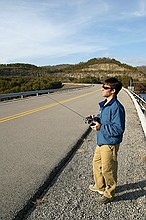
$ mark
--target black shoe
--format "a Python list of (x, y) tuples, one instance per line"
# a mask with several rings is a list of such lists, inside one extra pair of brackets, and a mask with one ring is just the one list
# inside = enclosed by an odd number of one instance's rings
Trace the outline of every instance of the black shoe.
[(113, 198), (108, 198), (104, 196), (103, 196), (99, 198), (97, 198), (97, 201), (102, 204), (106, 204), (113, 201)]

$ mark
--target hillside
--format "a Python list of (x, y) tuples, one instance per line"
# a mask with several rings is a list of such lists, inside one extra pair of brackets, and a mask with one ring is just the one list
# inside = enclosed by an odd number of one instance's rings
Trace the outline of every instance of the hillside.
[(146, 77), (146, 73), (144, 68), (142, 68), (138, 67), (138, 68), (130, 66), (126, 64), (122, 64), (122, 63), (114, 59), (106, 58), (95, 58), (91, 59), (86, 62), (82, 62), (78, 64), (71, 65), (67, 64), (58, 65), (54, 66), (46, 66), (38, 67), (34, 65), (28, 64), (24, 64), (18, 63), (14, 64), (0, 65), (0, 76), (46, 76), (57, 77), (74, 78), (79, 79), (77, 78), (96, 77), (100, 79), (101, 79), (106, 76), (123, 76), (127, 75), (133, 79), (137, 79), (141, 81), (143, 81)]
[(0, 93), (5, 93), (23, 91), (42, 89), (61, 87), (63, 82), (86, 83), (99, 83), (103, 82), (105, 78), (110, 77), (116, 77), (121, 80), (124, 86), (127, 87), (129, 86), (129, 82), (132, 82), (135, 87), (137, 91), (146, 91), (146, 67), (133, 67), (129, 65), (121, 63), (121, 62), (114, 59), (106, 58), (94, 58), (85, 62), (81, 62), (78, 64), (62, 64), (54, 66), (37, 66), (29, 64), (20, 63), (10, 64), (0, 64)]
[[(130, 66), (126, 64), (123, 64), (118, 61), (114, 59), (105, 58), (101, 58), (99, 59), (95, 58), (83, 63), (84, 62), (75, 65), (71, 65), (65, 68), (64, 67), (63, 74), (64, 76), (73, 78), (77, 78), (94, 77), (98, 78), (101, 80), (106, 77), (121, 76), (128, 76), (134, 80), (142, 81), (146, 80), (146, 73), (142, 71), (144, 70), (143, 69), (139, 69), (135, 67)], [(63, 75), (62, 74), (60, 71), (56, 74), (59, 76)]]
[(137, 69), (142, 72), (146, 74), (146, 66), (137, 66)]

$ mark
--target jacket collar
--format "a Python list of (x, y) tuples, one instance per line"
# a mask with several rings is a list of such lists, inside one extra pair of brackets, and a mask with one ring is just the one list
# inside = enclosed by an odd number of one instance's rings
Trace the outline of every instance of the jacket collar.
[[(109, 106), (112, 105), (117, 100), (117, 96), (114, 97), (106, 105), (105, 104), (107, 102), (107, 99), (104, 100), (105, 100), (99, 103), (100, 107), (102, 107), (102, 108), (106, 106)], [(105, 106), (104, 106), (105, 105)]]

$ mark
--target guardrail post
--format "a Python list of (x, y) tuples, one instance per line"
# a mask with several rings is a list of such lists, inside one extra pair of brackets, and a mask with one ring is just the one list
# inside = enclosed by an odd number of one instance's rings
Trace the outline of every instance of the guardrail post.
[(83, 88), (91, 86), (91, 85), (87, 86), (78, 86), (77, 88), (77, 86), (69, 88), (52, 89), (45, 90), (29, 91), (24, 92), (12, 93), (4, 94), (0, 94), (0, 99), (10, 98), (17, 97), (21, 97), (22, 100), (24, 97), (29, 95), (29, 96), (37, 94), (35, 95), (38, 96), (40, 95), (38, 94), (46, 94), (48, 91), (48, 95), (50, 93), (61, 91), (67, 91), (76, 89)]

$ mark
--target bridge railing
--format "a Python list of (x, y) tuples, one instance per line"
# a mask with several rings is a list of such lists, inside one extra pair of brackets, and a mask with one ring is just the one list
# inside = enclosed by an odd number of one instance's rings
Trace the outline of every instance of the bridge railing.
[(140, 106), (143, 113), (146, 114), (146, 101), (141, 97), (135, 93), (131, 91), (130, 91), (133, 95), (137, 101)]
[(0, 94), (0, 101), (1, 99), (14, 98), (19, 97), (24, 98), (26, 96), (36, 95), (37, 96), (41, 94), (53, 93), (59, 91), (64, 91), (78, 89), (89, 87), (92, 85), (82, 85), (80, 86), (73, 86), (69, 88), (62, 88), (54, 89), (42, 90), (28, 91), (24, 92), (12, 93), (4, 94)]
[[(134, 92), (130, 91), (127, 89), (123, 88), (129, 95), (131, 98), (134, 104), (138, 114), (138, 118), (139, 117), (144, 133), (146, 139), (146, 117), (143, 110), (142, 109), (137, 100), (141, 99), (139, 100), (144, 103), (143, 104), (143, 105), (146, 104), (146, 101), (144, 100), (136, 94)], [(145, 112), (146, 114), (146, 111)]]

